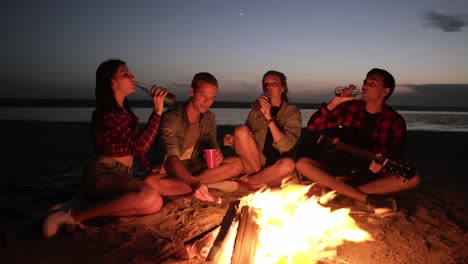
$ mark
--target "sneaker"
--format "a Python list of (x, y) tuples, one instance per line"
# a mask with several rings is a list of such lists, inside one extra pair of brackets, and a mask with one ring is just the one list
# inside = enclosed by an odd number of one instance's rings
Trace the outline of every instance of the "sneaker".
[(72, 217), (70, 213), (72, 211), (70, 210), (66, 211), (61, 211), (54, 213), (50, 215), (44, 220), (43, 227), (43, 233), (44, 237), (48, 238), (54, 236), (58, 232), (64, 228), (68, 226), (73, 226), (76, 222)]
[(395, 213), (397, 210), (397, 204), (395, 199), (390, 197), (380, 196), (382, 195), (369, 194), (366, 199), (366, 204), (371, 207), (375, 209), (382, 208), (390, 210)]

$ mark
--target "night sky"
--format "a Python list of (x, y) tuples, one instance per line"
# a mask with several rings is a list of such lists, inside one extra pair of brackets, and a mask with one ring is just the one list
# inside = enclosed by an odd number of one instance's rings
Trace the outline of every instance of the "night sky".
[[(394, 74), (398, 86), (389, 104), (441, 106), (468, 106), (468, 0), (433, 0), (351, 1), (341, 0), (267, 1), (203, 0), (133, 1), (51, 1), (17, 0), (2, 3), (0, 14), (1, 30), (1, 98), (94, 98), (94, 86), (95, 70), (101, 62), (110, 58), (119, 58), (125, 60), (138, 81), (166, 86), (181, 99), (188, 96), (188, 88), (193, 75), (202, 71), (212, 72), (218, 79), (220, 86), (217, 101), (251, 101), (260, 94), (262, 74), (271, 69), (284, 72), (288, 78), (291, 102), (316, 103), (330, 100), (334, 87), (351, 83), (360, 86), (367, 71), (374, 67), (383, 68)], [(130, 98), (141, 99), (145, 96), (138, 91)]]

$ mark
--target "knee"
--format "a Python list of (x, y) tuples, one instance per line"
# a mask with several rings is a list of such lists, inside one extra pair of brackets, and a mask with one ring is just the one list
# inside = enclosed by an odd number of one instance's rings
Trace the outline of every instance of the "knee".
[(139, 211), (141, 215), (145, 215), (152, 214), (158, 212), (161, 208), (163, 204), (163, 200), (161, 196), (152, 188), (148, 186), (146, 186), (140, 191), (139, 196)]
[(279, 168), (280, 174), (288, 176), (289, 175), (293, 173), (296, 167), (296, 165), (294, 161), (290, 158), (282, 158), (277, 161), (277, 164)]
[(407, 188), (415, 188), (419, 186), (420, 186), (421, 182), (421, 176), (419, 171), (417, 171), (415, 176), (409, 180), (407, 182)]
[(237, 157), (230, 157), (224, 160), (224, 162), (228, 164), (230, 168), (231, 173), (232, 171), (233, 176), (237, 176), (243, 173), (244, 171), (244, 166), (241, 158)]
[(250, 131), (248, 127), (245, 125), (240, 125), (235, 128), (234, 133), (235, 138), (241, 140), (249, 136), (250, 135)]
[(236, 156), (235, 160), (233, 168), (234, 166), (234, 173), (235, 175), (239, 175), (243, 173), (244, 171), (244, 166), (241, 158), (237, 158)]
[(309, 167), (312, 161), (311, 159), (306, 157), (302, 157), (297, 161), (295, 165), (297, 170), (300, 172), (303, 172), (308, 165)]
[(156, 190), (159, 183), (160, 182), (158, 182), (160, 178), (156, 176), (152, 175), (145, 177), (143, 181), (143, 182), (149, 186)]

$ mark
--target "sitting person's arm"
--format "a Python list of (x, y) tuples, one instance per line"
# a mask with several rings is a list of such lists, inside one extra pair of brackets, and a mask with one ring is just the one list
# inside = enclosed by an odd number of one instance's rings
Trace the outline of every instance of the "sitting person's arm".
[(224, 146), (225, 146), (229, 147), (234, 148), (234, 139), (233, 134), (225, 134), (223, 137), (223, 142)]
[(191, 185), (195, 185), (195, 179), (191, 174), (186, 168), (178, 156), (172, 155), (173, 156), (168, 156), (165, 165), (166, 170), (172, 175), (178, 178), (188, 185), (192, 187), (194, 187)]
[(188, 185), (189, 185), (195, 197), (203, 201), (220, 202), (220, 199), (215, 200), (213, 196), (210, 194), (207, 186), (202, 184), (193, 176), (191, 174), (186, 168), (180, 160), (180, 158), (176, 156), (169, 156), (166, 161), (165, 168), (166, 166), (167, 171), (181, 180)]
[(163, 115), (160, 127), (161, 138), (161, 142), (163, 146), (166, 157), (166, 161), (165, 166), (167, 171), (174, 176), (180, 179), (187, 184), (190, 185), (192, 180), (191, 178), (192, 176), (186, 169), (180, 160), (181, 151), (177, 137), (177, 130), (183, 126), (181, 120), (170, 114)]
[(150, 173), (152, 170), (151, 162), (148, 159), (145, 154), (141, 152), (137, 154), (136, 153), (135, 158), (140, 165), (140, 166), (146, 170), (146, 172)]
[(268, 125), (272, 134), (273, 140), (273, 146), (278, 149), (280, 153), (288, 152), (293, 148), (299, 139), (301, 133), (302, 125), (302, 119), (300, 110), (294, 106), (290, 106), (285, 115), (285, 120), (280, 123), (282, 123), (281, 128), (276, 122), (272, 122)]
[(322, 105), (310, 118), (308, 122), (307, 127), (310, 131), (319, 131), (331, 128), (336, 127), (342, 124), (345, 117), (348, 112), (349, 104), (345, 102), (349, 101), (351, 97), (334, 97), (329, 104), (323, 103)]
[(183, 125), (181, 120), (170, 114), (164, 114), (160, 125), (161, 141), (165, 149), (166, 157), (165, 167), (168, 173), (179, 179), (189, 186), (196, 197), (201, 200), (206, 201), (215, 201), (209, 192), (207, 187), (199, 182), (186, 168), (180, 159), (181, 152), (177, 137), (177, 129)]

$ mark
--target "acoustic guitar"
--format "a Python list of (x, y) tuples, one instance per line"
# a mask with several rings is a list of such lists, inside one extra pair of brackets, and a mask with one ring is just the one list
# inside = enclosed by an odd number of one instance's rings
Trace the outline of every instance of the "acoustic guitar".
[(408, 180), (414, 177), (416, 173), (416, 167), (403, 161), (393, 161), (383, 156), (377, 157), (372, 153), (341, 141), (337, 138), (330, 138), (324, 135), (320, 135), (316, 144), (325, 145), (328, 150), (330, 145), (334, 151), (341, 151), (351, 155), (357, 158), (370, 162), (374, 160), (380, 164), (393, 173)]

